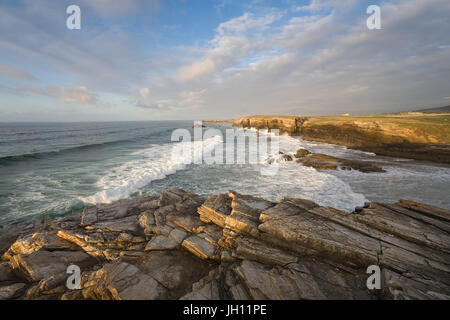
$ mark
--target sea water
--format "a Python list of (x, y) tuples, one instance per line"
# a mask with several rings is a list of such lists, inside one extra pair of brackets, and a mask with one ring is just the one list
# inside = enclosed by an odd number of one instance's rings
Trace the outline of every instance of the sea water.
[[(449, 166), (396, 158), (384, 157), (335, 145), (305, 141), (298, 137), (280, 136), (280, 151), (293, 155), (298, 148), (305, 148), (311, 151), (349, 159), (374, 161), (385, 169), (386, 173), (362, 173), (357, 171), (335, 170), (318, 171), (295, 162), (279, 162), (278, 174), (271, 176), (262, 175), (259, 166), (248, 164), (186, 164), (172, 157), (172, 132), (179, 128), (192, 129), (193, 121), (157, 121), (149, 122), (29, 123), (0, 123), (0, 226), (21, 222), (44, 215), (59, 216), (99, 203), (107, 203), (120, 199), (145, 194), (158, 194), (168, 188), (180, 188), (206, 196), (231, 190), (276, 201), (284, 197), (296, 197), (310, 199), (321, 205), (331, 206), (348, 212), (368, 201), (394, 202), (401, 198), (409, 199), (443, 207), (449, 209), (450, 170)], [(203, 147), (207, 150), (222, 142), (219, 136), (203, 141)], [(232, 126), (228, 123), (208, 124), (223, 131)]]

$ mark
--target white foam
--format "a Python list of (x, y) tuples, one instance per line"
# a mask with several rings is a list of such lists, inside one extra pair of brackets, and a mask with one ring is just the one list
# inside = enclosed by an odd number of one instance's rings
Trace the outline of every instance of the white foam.
[[(353, 211), (355, 207), (363, 205), (367, 200), (364, 194), (354, 192), (348, 184), (329, 172), (325, 171), (317, 171), (316, 169), (304, 166), (296, 161), (281, 161), (281, 154), (277, 153), (268, 154), (268, 162), (274, 160), (278, 162), (279, 167), (276, 175), (263, 175), (259, 174), (261, 167), (268, 164), (262, 164), (253, 166), (253, 173), (245, 173), (244, 169), (240, 169), (239, 175), (234, 172), (229, 172), (224, 178), (226, 181), (226, 186), (211, 192), (216, 193), (223, 192), (229, 189), (263, 198), (269, 200), (276, 201), (286, 197), (294, 197), (308, 199), (313, 201), (323, 206), (331, 206), (338, 209), (348, 211)], [(294, 159), (295, 151), (301, 148), (306, 148), (304, 141), (299, 138), (284, 134), (279, 136), (279, 150), (285, 154), (289, 155)], [(265, 130), (259, 130), (259, 134), (273, 135)]]
[[(276, 176), (261, 176), (258, 182), (258, 192), (261, 197), (271, 200), (278, 200), (286, 196), (309, 199), (323, 206), (330, 206), (347, 211), (353, 211), (355, 207), (363, 205), (367, 200), (363, 194), (354, 192), (349, 185), (337, 177), (325, 171), (317, 171), (316, 169), (304, 166), (294, 161), (280, 161), (281, 155), (271, 155), (279, 161), (279, 170)], [(294, 160), (295, 151), (301, 148), (306, 148), (304, 140), (284, 134), (279, 138), (279, 150), (285, 154), (291, 155)]]
[[(236, 165), (231, 167), (231, 171), (217, 164), (215, 174), (219, 174), (223, 183), (215, 185), (208, 185), (207, 189), (201, 185), (202, 176), (194, 176), (198, 181), (196, 192), (207, 194), (216, 194), (232, 189), (242, 193), (254, 195), (270, 200), (278, 200), (286, 196), (309, 199), (323, 206), (331, 206), (342, 210), (353, 211), (356, 206), (360, 206), (367, 200), (363, 194), (355, 193), (348, 184), (337, 177), (325, 171), (320, 172), (312, 168), (304, 166), (294, 161), (280, 162), (280, 154), (269, 154), (269, 158), (279, 161), (279, 169), (275, 176), (264, 176), (260, 174), (261, 165), (249, 166)], [(188, 167), (183, 163), (185, 158), (171, 159), (173, 144), (154, 145), (147, 149), (139, 151), (133, 155), (137, 158), (112, 170), (105, 176), (99, 180), (97, 186), (103, 190), (89, 197), (79, 199), (84, 202), (91, 203), (109, 203), (116, 200), (126, 198), (140, 190), (154, 180), (163, 179), (169, 175)], [(301, 139), (282, 134), (279, 139), (279, 150), (284, 153), (293, 156), (296, 150), (305, 147)], [(210, 152), (217, 144), (222, 143), (221, 137), (217, 136), (203, 141), (203, 153)], [(260, 134), (272, 135), (273, 134), (260, 130)], [(189, 144), (193, 142), (180, 142)]]
[[(174, 144), (165, 144), (163, 145), (155, 145), (149, 148), (133, 153), (133, 155), (138, 157), (137, 159), (130, 161), (112, 170), (97, 182), (97, 186), (103, 190), (89, 197), (79, 197), (82, 202), (94, 204), (99, 203), (110, 203), (117, 200), (126, 198), (138, 191), (153, 181), (163, 179), (169, 175), (186, 168), (186, 160), (182, 157), (173, 159), (172, 152)], [(203, 154), (211, 152), (217, 144), (222, 143), (222, 139), (219, 135), (214, 137), (207, 139), (202, 142)], [(187, 144), (194, 149), (194, 163), (198, 160), (197, 157), (202, 157), (201, 153), (196, 152), (200, 146), (192, 142), (179, 142), (178, 145), (183, 144)]]

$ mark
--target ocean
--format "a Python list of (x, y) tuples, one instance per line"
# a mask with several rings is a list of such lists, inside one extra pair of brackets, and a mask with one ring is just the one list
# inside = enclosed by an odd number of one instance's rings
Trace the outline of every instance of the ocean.
[[(192, 131), (193, 121), (156, 121), (152, 122), (97, 122), (75, 123), (0, 123), (0, 226), (21, 222), (46, 215), (61, 216), (97, 203), (107, 203), (120, 199), (145, 194), (158, 194), (168, 188), (180, 188), (206, 196), (231, 190), (276, 201), (284, 197), (296, 197), (310, 199), (321, 205), (330, 206), (347, 211), (353, 211), (354, 207), (363, 205), (365, 201), (394, 202), (401, 198), (418, 201), (450, 209), (448, 193), (450, 189), (450, 166), (411, 160), (377, 156), (373, 154), (330, 144), (305, 141), (298, 137), (280, 136), (280, 151), (291, 155), (300, 148), (349, 159), (374, 161), (385, 169), (386, 173), (365, 173), (343, 170), (318, 171), (295, 162), (280, 162), (278, 173), (273, 176), (263, 176), (256, 164), (187, 164), (172, 159), (172, 149), (175, 142), (171, 142), (171, 136), (174, 129), (182, 128)], [(232, 127), (230, 123), (207, 123), (207, 127), (214, 127), (222, 131)], [(210, 148), (222, 141), (213, 136), (203, 142), (205, 148)]]

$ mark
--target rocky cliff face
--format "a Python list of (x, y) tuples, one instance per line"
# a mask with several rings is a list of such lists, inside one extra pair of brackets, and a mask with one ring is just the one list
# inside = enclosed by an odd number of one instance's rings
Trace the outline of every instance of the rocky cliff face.
[[(394, 204), (367, 203), (363, 208), (357, 208), (354, 213), (347, 213), (328, 207), (322, 207), (309, 200), (286, 198), (276, 203), (232, 192), (211, 196), (205, 199), (197, 195), (177, 189), (164, 192), (161, 196), (127, 199), (108, 205), (99, 205), (60, 219), (36, 221), (27, 225), (19, 225), (0, 230), (0, 251), (3, 260), (0, 264), (0, 299), (450, 299), (450, 211), (404, 200)], [(382, 290), (369, 290), (366, 285), (368, 265), (379, 265), (382, 271)], [(81, 267), (81, 289), (71, 290), (66, 288), (67, 268), (70, 264)]]
[[(450, 145), (446, 139), (441, 139), (428, 132), (422, 127), (418, 129), (413, 126), (417, 123), (402, 122), (396, 119), (389, 121), (377, 120), (377, 118), (325, 117), (251, 116), (233, 120), (233, 126), (237, 127), (263, 129), (279, 129), (281, 133), (287, 133), (291, 135), (299, 135), (306, 140), (343, 145), (347, 147), (375, 153), (381, 155), (400, 157), (444, 163), (450, 163)], [(442, 127), (449, 131), (448, 124)], [(432, 124), (424, 127), (428, 128), (434, 126)]]
[(279, 116), (281, 117), (261, 116), (254, 116), (250, 117), (246, 117), (233, 120), (233, 126), (238, 127), (246, 128), (267, 129), (276, 129), (280, 130), (280, 133), (287, 133), (292, 135), (296, 135), (300, 134), (302, 130), (303, 124), (307, 119), (306, 117), (293, 117), (285, 116), (287, 117)]

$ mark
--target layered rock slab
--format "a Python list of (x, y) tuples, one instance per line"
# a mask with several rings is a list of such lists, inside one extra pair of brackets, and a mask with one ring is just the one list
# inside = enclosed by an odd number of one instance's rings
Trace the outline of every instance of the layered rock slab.
[[(403, 200), (395, 204), (369, 203), (351, 213), (321, 206), (309, 200), (288, 198), (273, 202), (233, 191), (205, 198), (179, 189), (169, 189), (159, 196), (147, 196), (122, 200), (115, 203), (96, 206), (63, 218), (12, 227), (17, 236), (7, 229), (1, 243), (4, 262), (0, 263), (0, 299), (353, 299), (446, 299), (450, 296), (449, 265), (449, 214), (447, 210)], [(69, 264), (80, 265), (82, 272), (81, 290), (70, 290), (64, 285), (67, 278), (66, 268)], [(366, 286), (368, 265), (379, 265), (382, 271), (382, 290), (369, 290)]]

